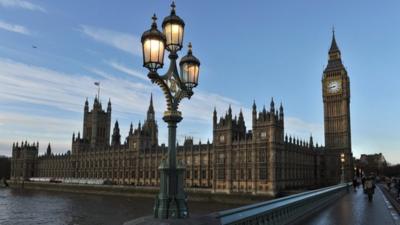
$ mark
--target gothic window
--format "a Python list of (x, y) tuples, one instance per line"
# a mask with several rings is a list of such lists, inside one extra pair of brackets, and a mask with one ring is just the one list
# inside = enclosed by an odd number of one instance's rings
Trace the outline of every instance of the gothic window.
[(220, 143), (224, 143), (225, 141), (225, 136), (223, 135), (222, 134), (219, 138)]
[(186, 172), (186, 179), (190, 179), (190, 171), (188, 169)]
[(198, 179), (198, 170), (194, 170), (194, 179)]
[(268, 134), (264, 131), (260, 133), (260, 138), (262, 139), (266, 139), (267, 135)]
[(225, 159), (225, 158), (224, 154), (220, 153), (222, 154), (219, 154), (218, 161), (218, 163), (224, 163)]
[(266, 167), (260, 167), (259, 172), (259, 179), (264, 180), (268, 179), (267, 178), (267, 172)]
[(264, 150), (260, 150), (259, 155), (259, 162), (265, 162), (266, 160), (266, 151)]
[(238, 159), (237, 155), (239, 155), (235, 152), (233, 152), (232, 155), (232, 162), (234, 163), (238, 163)]
[(206, 179), (206, 170), (201, 170), (201, 177), (202, 179)]
[(252, 170), (250, 169), (248, 169), (247, 179), (252, 179)]
[(219, 167), (217, 171), (218, 175), (217, 173), (217, 176), (219, 180), (224, 180), (225, 178), (225, 168), (223, 167)]
[(233, 168), (232, 173), (231, 179), (233, 180), (236, 180), (237, 179), (236, 176), (236, 169), (234, 169)]

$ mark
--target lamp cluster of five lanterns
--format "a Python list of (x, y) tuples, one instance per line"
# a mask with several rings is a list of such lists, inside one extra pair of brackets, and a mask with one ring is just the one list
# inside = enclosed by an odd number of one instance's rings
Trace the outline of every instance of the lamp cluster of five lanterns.
[[(148, 77), (154, 83), (160, 86), (165, 96), (167, 105), (167, 109), (164, 113), (163, 119), (168, 125), (168, 154), (167, 160), (163, 160), (159, 166), (160, 174), (160, 191), (156, 198), (154, 209), (154, 217), (163, 219), (170, 218), (184, 218), (188, 217), (187, 197), (184, 191), (184, 165), (176, 160), (176, 129), (177, 125), (182, 119), (181, 113), (178, 109), (179, 104), (182, 99), (186, 98), (190, 99), (193, 94), (192, 89), (197, 86), (198, 81), (200, 61), (192, 54), (192, 47), (189, 42), (187, 55), (182, 58), (179, 64), (180, 68), (180, 72), (178, 72), (177, 62), (178, 57), (177, 52), (181, 50), (183, 40), (185, 23), (180, 17), (176, 15), (174, 1), (171, 5), (171, 14), (164, 19), (162, 24), (163, 32), (157, 30), (156, 16), (152, 16), (153, 22), (150, 29), (144, 32), (141, 39), (143, 54), (143, 66), (149, 69)], [(169, 52), (170, 65), (168, 71), (163, 75), (159, 75), (157, 70), (163, 67), (165, 49)]]

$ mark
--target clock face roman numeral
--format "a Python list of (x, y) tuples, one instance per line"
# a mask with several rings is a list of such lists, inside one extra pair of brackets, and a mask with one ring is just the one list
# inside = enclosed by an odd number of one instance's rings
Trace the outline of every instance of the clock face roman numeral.
[(335, 80), (331, 81), (328, 81), (327, 84), (327, 92), (331, 94), (337, 93), (341, 90), (342, 86), (341, 88), (342, 83), (341, 85), (341, 80)]

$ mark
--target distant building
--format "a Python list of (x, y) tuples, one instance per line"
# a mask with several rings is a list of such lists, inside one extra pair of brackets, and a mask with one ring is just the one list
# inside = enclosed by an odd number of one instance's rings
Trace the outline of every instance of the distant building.
[(0, 181), (3, 178), (10, 179), (11, 167), (11, 158), (4, 156), (0, 156)]
[(383, 171), (388, 165), (388, 164), (385, 158), (382, 153), (378, 153), (380, 154), (363, 154), (361, 155), (359, 160), (356, 161), (356, 168), (357, 168), (364, 172), (365, 175), (370, 175), (368, 174), (373, 173), (376, 175), (381, 175)]
[[(333, 35), (331, 47), (329, 51), (329, 61), (322, 78), (325, 121), (325, 137), (326, 147), (315, 145), (312, 137), (303, 140), (284, 134), (284, 110), (282, 105), (276, 108), (272, 99), (268, 111), (264, 106), (260, 111), (254, 102), (252, 109), (252, 129), (248, 131), (241, 111), (238, 116), (233, 115), (230, 106), (226, 114), (219, 117), (215, 109), (212, 117), (213, 127), (213, 141), (195, 144), (191, 138), (187, 138), (182, 145), (177, 145), (177, 156), (179, 161), (186, 165), (186, 186), (209, 189), (214, 192), (266, 194), (275, 195), (281, 190), (313, 187), (339, 183), (341, 170), (340, 159), (341, 152), (346, 156), (345, 168), (346, 180), (351, 179), (353, 170), (350, 135), (350, 113), (349, 109), (350, 95), (349, 79), (340, 57), (340, 53)], [(16, 179), (34, 177), (77, 178), (98, 178), (112, 181), (119, 184), (129, 184), (139, 186), (158, 186), (160, 177), (158, 167), (166, 156), (167, 146), (158, 144), (158, 128), (154, 113), (153, 102), (151, 96), (146, 120), (135, 127), (131, 124), (129, 134), (122, 142), (118, 121), (116, 121), (111, 136), (111, 101), (108, 102), (107, 111), (103, 110), (100, 100), (96, 97), (91, 111), (87, 99), (84, 107), (83, 134), (72, 135), (72, 152), (60, 155), (52, 154), (50, 144), (45, 155), (38, 156), (38, 144), (30, 145), (26, 143), (13, 145), (12, 170), (12, 177)]]

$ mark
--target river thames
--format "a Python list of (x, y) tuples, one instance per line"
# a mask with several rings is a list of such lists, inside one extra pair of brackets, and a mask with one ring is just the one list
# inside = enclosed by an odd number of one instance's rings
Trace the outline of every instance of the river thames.
[[(43, 191), (20, 189), (8, 189), (0, 188), (0, 225), (36, 225), (40, 224), (63, 225), (119, 225), (132, 219), (147, 215), (151, 215), (154, 202), (153, 198), (146, 198), (83, 194)], [(204, 214), (230, 208), (238, 207), (236, 205), (219, 203), (199, 202), (189, 202), (189, 209), (191, 214)]]

